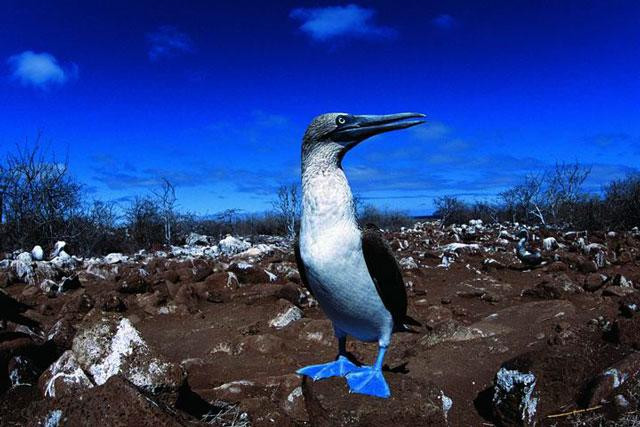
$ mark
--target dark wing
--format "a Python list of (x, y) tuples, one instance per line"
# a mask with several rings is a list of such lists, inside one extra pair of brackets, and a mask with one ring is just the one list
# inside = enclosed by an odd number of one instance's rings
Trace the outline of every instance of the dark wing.
[(523, 247), (518, 246), (516, 254), (520, 261), (525, 264), (531, 266), (535, 266), (542, 263), (543, 259), (540, 251), (530, 251)]
[(309, 286), (305, 267), (300, 253), (299, 236), (294, 240), (294, 248), (295, 258), (300, 278), (302, 283), (307, 290), (313, 295), (313, 293), (310, 286)]
[(377, 290), (385, 306), (391, 312), (394, 322), (395, 330), (405, 330), (404, 324), (420, 324), (415, 321), (406, 315), (407, 309), (407, 296), (405, 286), (400, 268), (395, 258), (391, 249), (376, 226), (368, 225), (362, 233), (362, 248), (366, 264)]
[(543, 260), (542, 256), (538, 253), (529, 253), (527, 254), (518, 256), (523, 263), (531, 266), (535, 266), (541, 264)]

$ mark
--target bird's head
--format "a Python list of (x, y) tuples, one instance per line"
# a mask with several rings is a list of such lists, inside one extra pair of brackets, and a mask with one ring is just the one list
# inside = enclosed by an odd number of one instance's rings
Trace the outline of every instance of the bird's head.
[(517, 233), (516, 237), (520, 239), (524, 239), (528, 240), (529, 238), (529, 234), (527, 230), (526, 229), (522, 229)]
[(302, 147), (303, 159), (314, 154), (318, 154), (328, 158), (334, 158), (338, 163), (348, 151), (364, 140), (378, 134), (395, 130), (403, 129), (424, 123), (424, 120), (418, 120), (426, 115), (418, 113), (403, 113), (384, 115), (354, 115), (346, 113), (327, 113), (314, 118), (308, 127), (304, 135)]

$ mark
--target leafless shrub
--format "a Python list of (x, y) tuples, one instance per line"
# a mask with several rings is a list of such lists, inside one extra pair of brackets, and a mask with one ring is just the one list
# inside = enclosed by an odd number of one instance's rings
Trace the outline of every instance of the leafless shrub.
[(91, 203), (82, 214), (77, 216), (73, 219), (77, 224), (77, 228), (81, 230), (80, 235), (73, 243), (74, 250), (77, 254), (88, 255), (102, 255), (112, 252), (122, 252), (127, 250), (130, 245), (127, 244), (126, 230), (120, 223), (120, 217), (115, 203), (96, 200)]
[(296, 184), (291, 184), (289, 185), (283, 185), (278, 188), (276, 200), (272, 203), (274, 209), (280, 217), (285, 229), (286, 236), (291, 239), (295, 238), (296, 230), (296, 224), (297, 220), (300, 215), (301, 205), (299, 194), (299, 186)]
[(50, 245), (57, 239), (71, 240), (78, 237), (79, 230), (72, 228), (75, 224), (73, 220), (81, 211), (81, 186), (69, 175), (67, 160), (59, 161), (43, 149), (38, 135), (32, 144), (17, 145), (15, 153), (6, 155), (0, 173), (0, 217), (2, 222), (4, 241), (3, 246), (8, 245), (17, 248), (25, 248), (36, 244)]
[(542, 195), (542, 187), (544, 179), (543, 175), (539, 174), (535, 175), (527, 175), (522, 182), (507, 190), (498, 195), (502, 199), (505, 210), (510, 214), (513, 222), (520, 221), (529, 223), (532, 217), (537, 217), (540, 222), (545, 223), (545, 218), (541, 206), (543, 206)]
[(375, 224), (378, 227), (385, 229), (395, 230), (400, 229), (400, 227), (411, 227), (416, 222), (409, 215), (404, 212), (399, 210), (381, 209), (367, 203), (362, 209), (358, 216), (358, 220), (361, 226), (364, 226), (369, 223)]
[(624, 229), (628, 229), (636, 226), (640, 226), (640, 174), (630, 174), (626, 178), (613, 181), (604, 188), (604, 205), (606, 222), (607, 228)]
[(468, 206), (462, 201), (456, 197), (452, 196), (442, 196), (434, 199), (434, 203), (435, 209), (434, 216), (440, 218), (443, 226), (447, 226), (456, 223), (465, 223), (472, 219)]
[(148, 196), (137, 196), (130, 204), (124, 214), (127, 231), (127, 238), (138, 248), (149, 248), (154, 245), (158, 245), (164, 243), (164, 223), (160, 208), (155, 200)]
[(161, 180), (160, 190), (152, 191), (156, 198), (156, 202), (159, 208), (161, 217), (162, 217), (164, 229), (164, 241), (167, 245), (171, 244), (176, 221), (176, 200), (177, 200), (174, 186), (168, 179), (163, 177)]
[(556, 163), (555, 168), (546, 178), (543, 207), (549, 212), (549, 216), (552, 222), (557, 225), (563, 222), (571, 224), (575, 222), (575, 208), (584, 198), (582, 191), (582, 187), (591, 172), (591, 168), (583, 166), (576, 162), (572, 164), (562, 163)]
[(588, 201), (589, 197), (582, 192), (582, 187), (591, 172), (591, 168), (583, 166), (578, 163), (569, 164), (565, 163), (557, 163), (553, 170), (525, 176), (522, 182), (499, 194), (501, 202), (500, 214), (514, 222), (530, 223), (534, 221), (544, 226), (554, 225), (559, 226), (573, 224), (578, 220), (577, 213), (581, 204)]

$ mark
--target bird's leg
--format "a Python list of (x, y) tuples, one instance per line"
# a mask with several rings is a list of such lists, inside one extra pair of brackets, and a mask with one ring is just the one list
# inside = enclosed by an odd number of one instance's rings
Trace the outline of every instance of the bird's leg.
[(361, 366), (351, 372), (347, 376), (347, 382), (350, 388), (350, 392), (369, 395), (378, 397), (387, 398), (390, 396), (390, 390), (384, 378), (382, 371), (383, 361), (389, 343), (385, 345), (380, 345), (378, 355), (374, 366)]
[(348, 359), (346, 349), (346, 335), (336, 329), (336, 335), (338, 339), (339, 349), (338, 356), (335, 361), (326, 363), (324, 364), (312, 365), (297, 370), (297, 373), (303, 375), (307, 376), (315, 380), (337, 376), (343, 377), (357, 368), (358, 367)]

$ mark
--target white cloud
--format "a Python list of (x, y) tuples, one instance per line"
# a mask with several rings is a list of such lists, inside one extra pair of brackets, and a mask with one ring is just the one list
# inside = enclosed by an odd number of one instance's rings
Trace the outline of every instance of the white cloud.
[(336, 6), (312, 8), (297, 8), (291, 11), (290, 18), (301, 21), (300, 29), (315, 40), (324, 41), (340, 37), (365, 38), (386, 38), (395, 37), (397, 33), (394, 29), (376, 24), (373, 19), (376, 12), (374, 9), (364, 8), (354, 4), (343, 6)]
[(7, 62), (12, 69), (12, 78), (18, 81), (25, 86), (31, 86), (41, 89), (47, 89), (52, 86), (62, 85), (71, 79), (77, 77), (77, 67), (74, 63), (64, 69), (54, 56), (46, 52), (40, 53), (36, 53), (32, 51), (25, 51), (9, 57)]
[(172, 26), (161, 26), (158, 30), (147, 34), (146, 36), (149, 46), (148, 56), (153, 62), (161, 59), (174, 57), (184, 53), (191, 53), (195, 51), (194, 45), (189, 35)]

